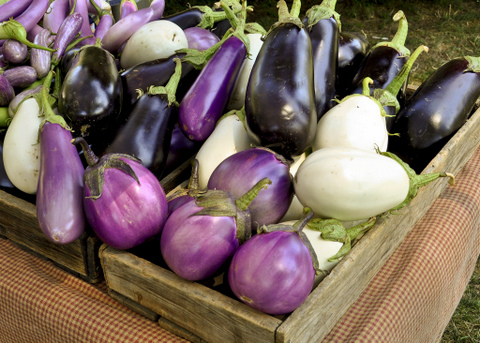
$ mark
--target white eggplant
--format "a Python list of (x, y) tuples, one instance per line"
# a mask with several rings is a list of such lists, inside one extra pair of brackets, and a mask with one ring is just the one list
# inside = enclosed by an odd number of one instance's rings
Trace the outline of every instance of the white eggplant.
[(40, 145), (38, 140), (39, 130), (42, 120), (40, 113), (40, 107), (36, 99), (32, 97), (25, 100), (20, 104), (5, 134), (3, 152), (3, 160), (6, 174), (13, 185), (20, 190), (29, 194), (34, 194), (37, 192), (40, 164)]
[(247, 133), (242, 119), (242, 115), (240, 111), (235, 111), (220, 119), (214, 130), (201, 146), (195, 157), (198, 161), (198, 167), (199, 189), (207, 189), (207, 184), (212, 173), (215, 169), (223, 160), (237, 152), (245, 150), (251, 147), (252, 142)]
[[(299, 201), (295, 194), (287, 211), (284, 216), (280, 221), (281, 222), (290, 221), (294, 220), (295, 221), (300, 220), (304, 214), (304, 209), (303, 205)], [(303, 154), (294, 158), (294, 162), (290, 166), (290, 172), (293, 179), (300, 165), (302, 164), (306, 157), (306, 153)]]
[(410, 202), (416, 194), (419, 187), (423, 186), (441, 176), (454, 177), (449, 173), (437, 173), (416, 175), (412, 169), (393, 154), (369, 152), (358, 148), (336, 147), (330, 147), (317, 150), (308, 156), (299, 168), (294, 178), (294, 185), (295, 193), (302, 205), (311, 208), (316, 215), (325, 218), (332, 218), (342, 221), (353, 221), (373, 217), (383, 213), (401, 208)]

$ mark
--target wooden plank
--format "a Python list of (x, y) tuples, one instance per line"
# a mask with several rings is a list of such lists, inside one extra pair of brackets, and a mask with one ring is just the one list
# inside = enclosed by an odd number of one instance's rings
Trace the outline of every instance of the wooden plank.
[(198, 283), (181, 279), (172, 272), (129, 253), (124, 251), (119, 251), (102, 244), (99, 253), (104, 269), (105, 280), (110, 288), (159, 314), (162, 317), (182, 327), (200, 338), (212, 343), (237, 342), (275, 342), (275, 331), (282, 321), (275, 317), (264, 314), (251, 308), (235, 299), (231, 298)]
[(156, 313), (134, 301), (121, 294), (117, 292), (112, 290), (108, 290), (108, 294), (114, 299), (121, 304), (137, 313), (138, 313), (152, 321), (158, 321), (160, 316)]
[[(392, 215), (378, 221), (372, 229), (360, 239), (352, 250), (315, 289), (304, 304), (289, 316), (277, 331), (276, 342), (309, 342), (320, 341), (328, 334), (338, 321), (356, 300), (391, 255), (418, 221), (426, 212), (448, 184), (447, 178), (438, 180), (420, 189), (416, 197), (409, 206), (401, 210), (398, 215)], [(480, 144), (480, 108), (471, 117), (468, 121), (444, 147), (422, 172), (424, 173), (447, 171), (456, 175), (473, 155)]]

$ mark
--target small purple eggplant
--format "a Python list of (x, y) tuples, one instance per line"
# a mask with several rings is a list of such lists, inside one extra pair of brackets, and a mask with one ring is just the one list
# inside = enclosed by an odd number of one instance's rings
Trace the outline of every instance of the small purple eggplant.
[(182, 278), (193, 281), (203, 280), (214, 275), (233, 255), (240, 245), (251, 237), (251, 224), (248, 206), (255, 197), (271, 180), (264, 178), (241, 197), (236, 199), (229, 192), (213, 190), (197, 194), (194, 201), (188, 201), (171, 213), (166, 222), (162, 233), (160, 243), (161, 253), (166, 263), (172, 271)]
[(25, 44), (18, 41), (14, 39), (7, 39), (4, 43), (2, 47), (3, 56), (5, 60), (13, 64), (21, 64), (26, 58), (28, 54), (28, 48)]
[(273, 315), (282, 315), (292, 312), (302, 304), (310, 293), (313, 287), (318, 264), (317, 257), (308, 239), (302, 231), (313, 213), (311, 212), (303, 219), (298, 221), (293, 225), (278, 224), (260, 227), (259, 232), (241, 246), (236, 252), (233, 257), (228, 270), (228, 282), (232, 291), (241, 301), (250, 306), (265, 313)]
[[(30, 65), (36, 70), (38, 80), (46, 77), (51, 67), (51, 61), (52, 53), (48, 51), (34, 48), (30, 50)], [(35, 37), (33, 43), (41, 45), (47, 47), (51, 34), (50, 30), (46, 29), (42, 29)]]
[(188, 44), (188, 49), (196, 49), (202, 51), (207, 50), (220, 41), (220, 39), (213, 33), (209, 30), (199, 27), (192, 27), (184, 30), (184, 32), (187, 38)]
[(25, 88), (33, 84), (37, 79), (37, 72), (33, 66), (27, 65), (20, 65), (10, 68), (6, 69), (3, 74), (4, 76), (10, 83), (14, 88)]
[(224, 160), (215, 168), (209, 179), (207, 188), (227, 191), (237, 197), (242, 195), (256, 183), (263, 178), (268, 177), (272, 181), (272, 185), (266, 190), (262, 192), (254, 199), (249, 207), (252, 219), (252, 225), (266, 225), (278, 222), (281, 219), (288, 209), (293, 197), (293, 187), (292, 178), (289, 169), (289, 165), (283, 157), (269, 149), (260, 147), (255, 147), (235, 153)]
[(161, 233), (167, 218), (167, 202), (164, 190), (157, 178), (135, 158), (126, 154), (105, 154), (99, 159), (93, 152), (84, 139), (79, 137), (74, 140), (73, 144), (81, 144), (86, 159), (89, 165), (84, 172), (84, 207), (87, 220), (95, 233), (103, 242), (114, 248), (122, 250), (132, 248)]
[(0, 106), (5, 107), (3, 106), (8, 106), (15, 96), (15, 92), (13, 87), (10, 82), (3, 74), (4, 73), (0, 73)]

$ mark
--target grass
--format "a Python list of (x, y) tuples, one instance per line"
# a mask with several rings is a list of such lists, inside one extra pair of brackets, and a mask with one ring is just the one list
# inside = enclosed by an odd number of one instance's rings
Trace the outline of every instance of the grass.
[[(480, 0), (442, 0), (424, 1), (412, 0), (408, 1), (380, 0), (346, 0), (337, 2), (336, 9), (341, 16), (342, 31), (364, 31), (372, 46), (384, 38), (390, 40), (396, 32), (398, 25), (391, 19), (398, 10), (403, 10), (409, 23), (409, 31), (405, 45), (412, 51), (422, 44), (429, 46), (429, 52), (421, 54), (411, 72), (410, 82), (418, 85), (428, 77), (434, 70), (453, 58), (465, 56), (480, 56)], [(445, 331), (441, 343), (447, 343), (459, 342), (466, 343), (480, 342), (480, 259), (462, 298), (450, 322)], [(276, 0), (249, 0), (248, 4), (254, 6), (254, 12), (249, 15), (249, 21), (255, 21), (267, 28), (277, 19), (276, 6)], [(188, 1), (167, 1), (166, 13), (173, 13), (186, 8)], [(321, 1), (302, 1), (302, 13), (312, 6), (321, 3)], [(210, 4), (205, 1), (192, 0), (188, 2), (193, 6)], [(289, 5), (293, 2), (287, 1)]]

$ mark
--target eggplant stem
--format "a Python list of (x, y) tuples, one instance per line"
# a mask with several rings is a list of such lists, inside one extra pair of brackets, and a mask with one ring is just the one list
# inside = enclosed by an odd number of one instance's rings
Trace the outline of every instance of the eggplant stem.
[(401, 9), (394, 15), (393, 20), (399, 22), (399, 25), (395, 35), (394, 36), (391, 41), (387, 42), (381, 42), (375, 45), (371, 50), (372, 50), (379, 46), (384, 46), (389, 47), (398, 51), (402, 56), (407, 57), (410, 55), (410, 51), (405, 45), (406, 40), (408, 33), (408, 22), (404, 13)]
[(237, 206), (240, 210), (245, 211), (253, 200), (255, 199), (258, 194), (262, 189), (266, 189), (272, 182), (269, 178), (263, 178), (253, 186), (250, 190), (235, 201)]
[(86, 140), (82, 137), (77, 137), (72, 140), (72, 144), (76, 145), (80, 144), (81, 147), (88, 165), (92, 166), (98, 163), (99, 159), (95, 154), (88, 144)]
[(148, 89), (148, 94), (153, 95), (159, 95), (163, 94), (167, 96), (168, 102), (168, 107), (173, 105), (178, 106), (178, 102), (176, 100), (176, 93), (179, 83), (181, 79), (182, 67), (182, 61), (178, 58), (173, 59), (176, 65), (175, 70), (173, 74), (165, 86), (150, 86)]

